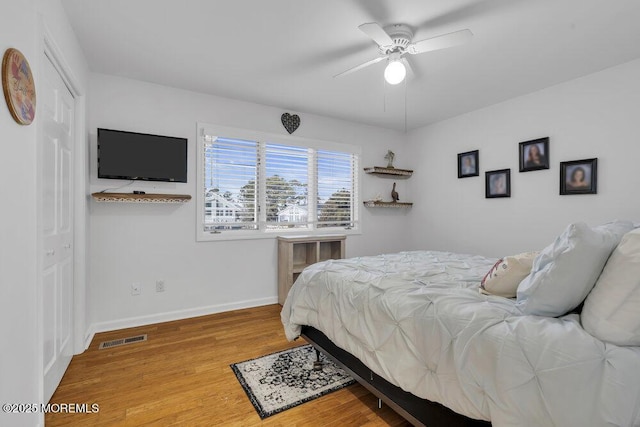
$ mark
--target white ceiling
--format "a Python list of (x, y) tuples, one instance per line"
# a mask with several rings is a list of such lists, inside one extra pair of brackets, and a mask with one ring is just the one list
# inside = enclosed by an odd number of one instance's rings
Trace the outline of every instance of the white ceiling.
[(381, 24), (406, 23), (414, 29), (415, 41), (466, 28), (475, 34), (472, 42), (466, 45), (409, 57), (417, 75), (406, 85), (406, 116), (408, 129), (419, 127), (559, 83), (640, 57), (640, 1), (633, 0), (83, 0), (61, 0), (93, 72), (122, 76), (169, 86), (280, 107), (285, 112), (310, 113), (401, 130), (405, 129), (405, 85), (385, 86), (383, 80), (384, 61), (338, 80), (331, 77), (353, 66), (377, 57), (377, 46), (357, 28), (360, 24), (373, 21)]

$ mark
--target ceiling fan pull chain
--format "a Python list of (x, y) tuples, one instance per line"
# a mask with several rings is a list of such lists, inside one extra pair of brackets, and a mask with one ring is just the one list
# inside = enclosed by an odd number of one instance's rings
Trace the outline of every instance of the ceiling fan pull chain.
[(404, 132), (407, 133), (407, 79), (405, 79), (404, 82)]
[(385, 79), (384, 78), (382, 79), (383, 83), (383, 112), (386, 112), (386, 96), (387, 84)]

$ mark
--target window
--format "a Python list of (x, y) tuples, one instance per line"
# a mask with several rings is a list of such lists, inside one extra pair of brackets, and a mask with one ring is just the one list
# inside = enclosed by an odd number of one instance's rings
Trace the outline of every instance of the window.
[(318, 215), (317, 226), (321, 228), (332, 227), (342, 227), (349, 228), (353, 226), (353, 218), (355, 218), (354, 189), (355, 175), (354, 161), (351, 154), (338, 152), (324, 151), (319, 150), (316, 155), (317, 163), (316, 169), (317, 173)]
[(307, 148), (268, 143), (265, 150), (265, 191), (266, 221), (268, 229), (299, 228), (309, 228), (308, 201), (309, 159), (311, 150)]
[(269, 135), (251, 131), (206, 125), (199, 125), (200, 143), (198, 157), (198, 240), (207, 240), (266, 237), (275, 233), (302, 231), (306, 233), (356, 230), (358, 226), (358, 150), (348, 145), (306, 140), (289, 136)]
[(204, 218), (203, 222), (205, 230), (257, 230), (257, 205), (256, 201), (258, 164), (257, 151), (258, 144), (253, 141), (205, 136), (203, 145), (204, 155), (204, 191), (201, 195), (204, 199)]

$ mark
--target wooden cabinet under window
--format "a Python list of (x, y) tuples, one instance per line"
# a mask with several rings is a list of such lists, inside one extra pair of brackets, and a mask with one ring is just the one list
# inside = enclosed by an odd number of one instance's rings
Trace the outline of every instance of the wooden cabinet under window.
[(278, 303), (283, 305), (290, 289), (297, 278), (304, 268), (314, 263), (331, 259), (342, 259), (345, 255), (345, 247), (346, 235), (326, 235), (322, 236), (310, 236), (278, 237)]

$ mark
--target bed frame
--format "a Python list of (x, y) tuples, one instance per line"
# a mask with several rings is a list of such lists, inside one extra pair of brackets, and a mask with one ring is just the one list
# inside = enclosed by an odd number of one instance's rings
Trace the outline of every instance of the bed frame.
[(373, 372), (356, 357), (335, 345), (324, 333), (310, 326), (302, 326), (301, 336), (318, 350), (342, 367), (357, 381), (382, 401), (415, 426), (444, 427), (463, 427), (480, 426), (484, 427), (491, 426), (489, 422), (471, 419), (459, 414), (440, 404), (423, 399), (405, 391), (382, 378)]

